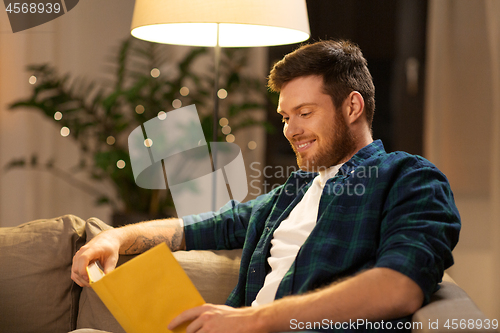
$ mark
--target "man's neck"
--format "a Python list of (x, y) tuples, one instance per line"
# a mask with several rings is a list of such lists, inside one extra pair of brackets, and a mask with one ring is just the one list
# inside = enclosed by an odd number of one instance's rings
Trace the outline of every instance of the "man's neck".
[(372, 143), (374, 141), (371, 135), (366, 135), (368, 136), (364, 136), (361, 140), (356, 140), (356, 144), (355, 148), (351, 154), (349, 154), (337, 164), (342, 164), (350, 160), (358, 151)]

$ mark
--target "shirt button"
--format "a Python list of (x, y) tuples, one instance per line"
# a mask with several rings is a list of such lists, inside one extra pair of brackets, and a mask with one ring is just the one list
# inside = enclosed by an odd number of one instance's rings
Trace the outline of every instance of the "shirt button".
[(252, 268), (251, 271), (251, 273), (255, 273), (255, 269)]
[(268, 227), (265, 228), (267, 229), (265, 230), (270, 231), (270, 228)]

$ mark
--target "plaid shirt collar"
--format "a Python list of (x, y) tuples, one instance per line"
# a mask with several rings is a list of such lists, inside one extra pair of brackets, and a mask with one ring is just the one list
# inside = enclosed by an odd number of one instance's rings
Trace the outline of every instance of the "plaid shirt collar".
[[(359, 150), (353, 157), (343, 164), (337, 173), (335, 177), (343, 175), (344, 177), (348, 177), (356, 168), (366, 160), (375, 156), (381, 155), (386, 153), (383, 144), (381, 140), (376, 140)], [(295, 179), (304, 179), (306, 184), (309, 184), (311, 180), (315, 178), (318, 174), (317, 172), (310, 172), (299, 170), (292, 176)]]

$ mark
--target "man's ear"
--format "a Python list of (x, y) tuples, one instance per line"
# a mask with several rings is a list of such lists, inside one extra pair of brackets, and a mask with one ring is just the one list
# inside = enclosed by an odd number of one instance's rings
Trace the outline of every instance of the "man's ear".
[(348, 124), (352, 124), (358, 121), (364, 113), (364, 100), (361, 94), (356, 91), (352, 91), (344, 101), (344, 116)]

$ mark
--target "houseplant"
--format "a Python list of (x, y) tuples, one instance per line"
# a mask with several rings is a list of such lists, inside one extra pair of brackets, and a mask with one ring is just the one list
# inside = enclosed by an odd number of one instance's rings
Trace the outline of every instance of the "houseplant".
[[(213, 65), (206, 48), (190, 48), (179, 59), (175, 60), (170, 47), (129, 38), (122, 42), (111, 66), (114, 73), (112, 82), (101, 84), (61, 74), (50, 64), (32, 65), (27, 68), (37, 79), (30, 96), (11, 104), (9, 109), (16, 110), (30, 109), (42, 114), (60, 125), (69, 135), (77, 143), (80, 153), (79, 162), (70, 170), (64, 170), (58, 167), (57, 160), (46, 156), (24, 156), (12, 160), (6, 165), (6, 169), (25, 167), (44, 170), (97, 197), (95, 203), (111, 205), (115, 213), (138, 215), (142, 218), (152, 218), (172, 215), (173, 202), (168, 190), (149, 190), (140, 188), (135, 184), (128, 155), (127, 138), (131, 131), (162, 111), (166, 112), (182, 105), (196, 104), (207, 141), (212, 141), (212, 107)], [(227, 93), (227, 97), (220, 105), (220, 114), (229, 119), (233, 133), (244, 127), (253, 126), (264, 126), (271, 131), (269, 123), (255, 120), (252, 111), (264, 109), (267, 95), (264, 84), (261, 80), (243, 73), (246, 67), (247, 55), (245, 49), (224, 49), (221, 61), (220, 85)], [(115, 195), (107, 195), (93, 189), (92, 181), (105, 181), (113, 186)], [(75, 177), (77, 172), (86, 172), (89, 183)], [(220, 140), (225, 139), (220, 130), (217, 134)]]

